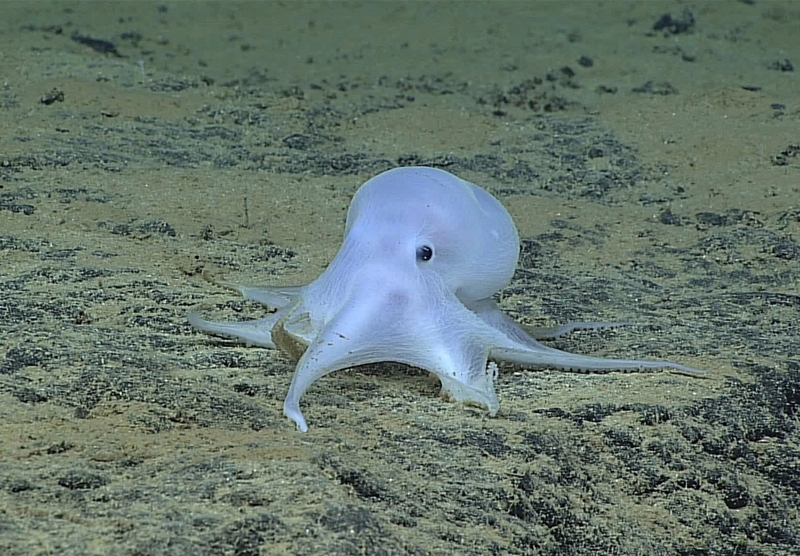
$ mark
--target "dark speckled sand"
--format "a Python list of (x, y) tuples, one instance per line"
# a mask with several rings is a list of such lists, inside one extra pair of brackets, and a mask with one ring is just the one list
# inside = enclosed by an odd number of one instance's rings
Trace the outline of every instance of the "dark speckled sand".
[[(291, 3), (4, 2), (0, 9), (0, 551), (5, 555), (204, 555), (319, 554), (790, 555), (800, 543), (800, 450), (798, 446), (800, 270), (800, 3), (788, 1), (651, 2)], [(501, 296), (503, 308), (525, 323), (548, 326), (573, 320), (633, 320), (647, 326), (571, 334), (554, 345), (584, 354), (673, 360), (712, 371), (705, 381), (663, 372), (601, 375), (525, 371), (501, 364), (498, 416), (444, 401), (427, 373), (390, 363), (331, 375), (315, 384), (302, 401), (312, 430), (302, 436), (280, 412), (293, 367), (281, 354), (195, 333), (185, 319), (190, 310), (229, 320), (258, 317), (263, 309), (212, 283), (219, 279), (248, 284), (298, 284), (313, 280), (337, 252), (349, 199), (364, 180), (389, 167), (411, 164), (439, 166), (492, 191), (513, 214), (524, 241), (519, 271)]]

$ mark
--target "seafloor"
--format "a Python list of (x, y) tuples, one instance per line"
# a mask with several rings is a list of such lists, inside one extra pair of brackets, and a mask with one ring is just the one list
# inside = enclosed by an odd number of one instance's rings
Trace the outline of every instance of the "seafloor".
[[(630, 555), (796, 554), (800, 538), (800, 391), (800, 340), (800, 4), (793, 1), (384, 3), (4, 2), (0, 8), (0, 553), (7, 555), (501, 554)], [(636, 321), (639, 327), (573, 333), (553, 345), (588, 355), (668, 359), (711, 371), (707, 380), (664, 372), (581, 374), (500, 367), (498, 416), (444, 401), (427, 373), (390, 363), (333, 374), (315, 384), (301, 402), (312, 430), (301, 435), (280, 412), (293, 367), (282, 354), (196, 333), (186, 322), (191, 309), (222, 321), (259, 317), (264, 310), (214, 283), (298, 284), (314, 279), (338, 250), (348, 201), (361, 182), (385, 169), (413, 163), (444, 168), (493, 192), (513, 215), (523, 238), (519, 271), (498, 298), (506, 311), (527, 324), (548, 325), (576, 320)]]

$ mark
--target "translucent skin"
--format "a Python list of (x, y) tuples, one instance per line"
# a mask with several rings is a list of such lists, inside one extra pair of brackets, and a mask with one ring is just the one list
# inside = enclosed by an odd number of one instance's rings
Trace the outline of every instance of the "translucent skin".
[(309, 428), (299, 406), (300, 398), (316, 380), (336, 370), (371, 363), (394, 361), (426, 369), (441, 379), (443, 393), (457, 401), (483, 404), (493, 416), (500, 409), (494, 386), (497, 368), (488, 359), (508, 361), (530, 368), (556, 368), (579, 372), (670, 368), (688, 375), (702, 375), (706, 372), (672, 362), (597, 358), (568, 353), (541, 344), (536, 339), (551, 338), (575, 329), (627, 325), (631, 323), (577, 323), (530, 334), (502, 312), (490, 297), (508, 284), (518, 261), (519, 243), (517, 229), (505, 208), (485, 190), (444, 171), (423, 166), (392, 169), (367, 181), (356, 193), (349, 208), (343, 244), (333, 261), (317, 280), (305, 286), (255, 288), (232, 286), (246, 297), (278, 310), (264, 319), (235, 323), (208, 322), (193, 314), (188, 318), (195, 327), (206, 332), (237, 337), (254, 344), (275, 348), (277, 342), (287, 353), (301, 353), (284, 405), (284, 412), (304, 433)]

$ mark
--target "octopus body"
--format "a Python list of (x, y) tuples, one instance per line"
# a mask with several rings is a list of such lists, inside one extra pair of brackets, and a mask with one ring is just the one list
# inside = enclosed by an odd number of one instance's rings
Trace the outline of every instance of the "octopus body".
[(244, 297), (264, 304), (276, 312), (257, 320), (233, 323), (205, 321), (195, 314), (188, 316), (192, 325), (205, 332), (236, 337), (256, 345), (281, 349), (298, 362), (282, 409), (303, 433), (309, 429), (300, 407), (300, 398), (316, 380), (336, 370), (391, 360), (428, 370), (440, 379), (443, 393), (456, 401), (483, 404), (493, 416), (500, 408), (494, 385), (498, 367), (488, 359), (511, 362), (526, 367), (588, 371), (669, 368), (688, 375), (701, 376), (705, 372), (673, 362), (599, 358), (564, 352), (538, 342), (576, 329), (623, 325), (629, 323), (575, 323), (531, 333), (503, 313), (491, 297), (509, 283), (518, 262), (519, 238), (513, 220), (502, 204), (485, 190), (445, 171), (426, 167), (406, 167), (386, 171), (363, 184), (353, 198), (348, 211), (342, 246), (329, 266), (315, 281), (300, 287), (235, 287)]

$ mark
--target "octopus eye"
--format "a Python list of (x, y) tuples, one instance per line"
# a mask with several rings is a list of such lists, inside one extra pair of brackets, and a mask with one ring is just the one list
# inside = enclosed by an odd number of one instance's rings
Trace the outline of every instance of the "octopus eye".
[(432, 248), (426, 245), (424, 245), (417, 248), (416, 255), (418, 261), (429, 261), (433, 256), (433, 252)]

